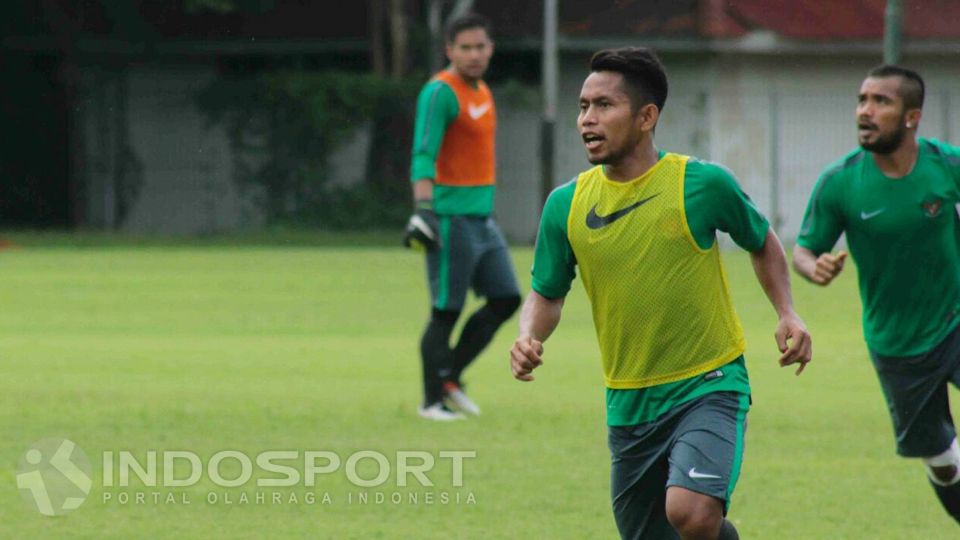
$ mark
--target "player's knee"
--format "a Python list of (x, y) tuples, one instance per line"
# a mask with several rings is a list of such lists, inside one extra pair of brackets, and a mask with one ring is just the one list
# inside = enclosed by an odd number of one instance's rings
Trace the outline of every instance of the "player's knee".
[(667, 518), (673, 528), (684, 538), (717, 538), (723, 519), (722, 511), (718, 511), (710, 505), (674, 502), (668, 501), (666, 508)]
[(511, 317), (516, 312), (522, 300), (518, 294), (513, 296), (495, 298), (491, 298), (488, 300), (488, 304), (493, 312), (500, 320), (505, 321)]
[(459, 310), (441, 310), (434, 307), (431, 312), (431, 323), (454, 325), (462, 312)]
[(960, 446), (955, 438), (949, 448), (941, 454), (923, 459), (930, 480), (935, 483), (943, 486), (955, 484), (960, 481)]

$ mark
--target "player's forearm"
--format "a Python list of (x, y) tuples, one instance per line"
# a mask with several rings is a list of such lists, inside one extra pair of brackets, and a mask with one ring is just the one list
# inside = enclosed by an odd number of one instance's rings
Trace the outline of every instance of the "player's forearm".
[(412, 184), (413, 195), (414, 201), (433, 200), (433, 180), (428, 178), (423, 178), (414, 181)]
[(525, 301), (520, 315), (519, 330), (520, 336), (528, 336), (541, 342), (545, 341), (557, 327), (559, 323), (564, 302), (564, 298), (551, 299), (543, 296), (535, 291), (531, 291)]
[(815, 273), (817, 255), (810, 250), (799, 245), (795, 245), (793, 252), (793, 268), (797, 273), (809, 281), (813, 281), (813, 277)]
[(783, 248), (776, 235), (771, 228), (768, 232), (762, 250), (750, 253), (755, 273), (766, 295), (780, 318), (790, 315), (795, 315), (789, 278), (789, 270)]

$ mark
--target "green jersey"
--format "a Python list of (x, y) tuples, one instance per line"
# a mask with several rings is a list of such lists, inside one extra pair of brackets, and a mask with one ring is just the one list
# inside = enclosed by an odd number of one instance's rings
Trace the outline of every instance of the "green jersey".
[[(730, 172), (714, 164), (690, 158), (687, 162), (683, 179), (683, 205), (690, 234), (700, 249), (707, 250), (715, 244), (717, 231), (728, 232), (737, 244), (749, 251), (757, 251), (763, 247), (769, 224), (742, 190)], [(641, 388), (627, 389), (606, 388), (607, 425), (616, 426), (632, 425), (650, 421), (676, 406), (711, 392), (731, 391), (749, 394), (749, 383), (742, 354), (719, 369), (680, 380)], [(569, 291), (578, 262), (570, 243), (569, 217), (577, 185), (576, 179), (552, 191), (544, 208), (535, 250), (532, 289), (548, 298), (564, 297)], [(643, 287), (658, 285), (639, 283), (636, 288), (642, 291)], [(660, 152), (661, 160), (666, 153)]]
[(903, 178), (889, 178), (879, 170), (870, 152), (859, 148), (827, 168), (817, 182), (805, 213), (798, 244), (818, 255), (831, 250), (842, 233), (846, 232), (848, 246), (858, 269), (864, 334), (871, 351), (886, 356), (910, 356), (925, 353), (941, 342), (960, 322), (960, 219), (955, 208), (960, 200), (960, 148), (920, 137), (917, 160), (913, 170)]

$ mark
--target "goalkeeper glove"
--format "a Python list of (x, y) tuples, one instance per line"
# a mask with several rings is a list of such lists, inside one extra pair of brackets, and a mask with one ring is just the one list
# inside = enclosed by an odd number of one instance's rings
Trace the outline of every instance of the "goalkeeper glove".
[(432, 200), (422, 200), (416, 202), (416, 210), (407, 223), (402, 243), (406, 247), (421, 250), (431, 251), (440, 248), (439, 221), (432, 208)]

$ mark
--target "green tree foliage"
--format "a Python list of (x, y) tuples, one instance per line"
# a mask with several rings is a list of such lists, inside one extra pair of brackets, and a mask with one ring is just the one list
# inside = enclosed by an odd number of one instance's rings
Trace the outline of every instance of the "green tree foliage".
[[(332, 228), (364, 228), (400, 225), (409, 210), (408, 166), (413, 110), (418, 82), (395, 81), (372, 75), (338, 72), (305, 72), (285, 71), (261, 74), (251, 77), (222, 77), (206, 88), (198, 97), (199, 106), (211, 123), (225, 125), (233, 145), (237, 180), (246, 186), (257, 186), (264, 197), (263, 206), (270, 222), (325, 226)], [(355, 136), (357, 128), (374, 126), (368, 159), (355, 165), (367, 173), (367, 181), (352, 187), (331, 186), (329, 157), (335, 149)]]

